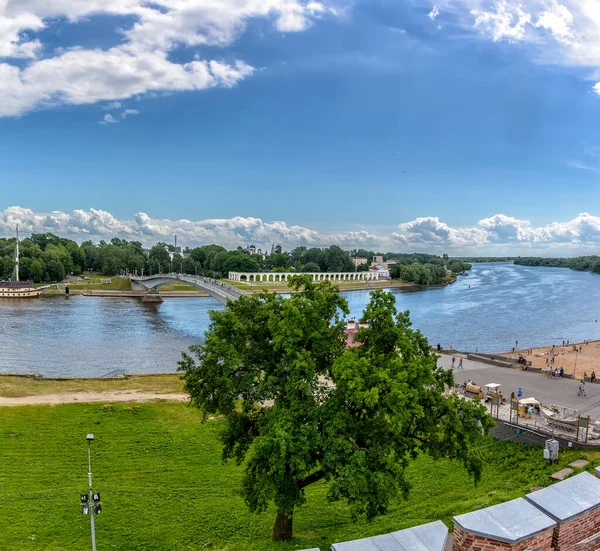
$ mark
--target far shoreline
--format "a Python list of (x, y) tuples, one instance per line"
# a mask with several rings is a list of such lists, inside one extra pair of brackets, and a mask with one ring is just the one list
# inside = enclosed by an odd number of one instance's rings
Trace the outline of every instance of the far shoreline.
[[(417, 291), (442, 288), (457, 282), (457, 276), (442, 284), (423, 285), (395, 280), (367, 281), (348, 284), (332, 283), (338, 287), (340, 292), (372, 290), (381, 289), (398, 289), (410, 291)], [(148, 291), (124, 290), (88, 290), (74, 289), (69, 291), (69, 296), (141, 298), (145, 296)], [(235, 288), (243, 290), (253, 294), (258, 294), (265, 292), (280, 294), (287, 294), (296, 292), (285, 284), (270, 284), (265, 285), (247, 284), (236, 282)], [(170, 291), (159, 291), (160, 296), (164, 298), (205, 298), (211, 296), (201, 290), (195, 291)], [(41, 291), (41, 297), (67, 296), (64, 291), (53, 289)], [(222, 280), (228, 284), (232, 284), (227, 280)]]

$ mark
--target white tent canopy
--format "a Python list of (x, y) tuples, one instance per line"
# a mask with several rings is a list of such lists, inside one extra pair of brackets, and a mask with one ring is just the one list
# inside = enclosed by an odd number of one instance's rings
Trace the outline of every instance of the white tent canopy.
[(531, 398), (527, 398), (519, 400), (519, 405), (530, 405), (539, 406), (541, 405), (539, 401), (538, 401), (533, 397), (529, 397)]

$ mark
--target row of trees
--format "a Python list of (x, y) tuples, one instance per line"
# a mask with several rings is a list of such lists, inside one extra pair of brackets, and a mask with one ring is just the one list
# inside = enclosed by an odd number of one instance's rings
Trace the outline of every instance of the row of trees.
[(460, 260), (469, 263), (493, 263), (512, 262), (514, 257), (461, 257)]
[(593, 255), (591, 256), (585, 256), (570, 258), (552, 258), (530, 257), (518, 258), (514, 260), (515, 264), (526, 266), (564, 267), (579, 271), (588, 271), (596, 273), (600, 273), (600, 256)]
[[(360, 249), (348, 252), (335, 245), (325, 248), (298, 247), (288, 252), (277, 246), (270, 255), (251, 254), (241, 247), (231, 251), (215, 244), (183, 250), (163, 242), (156, 243), (149, 251), (144, 249), (141, 242), (114, 238), (110, 242), (102, 241), (96, 244), (91, 241), (77, 242), (50, 233), (33, 235), (21, 241), (20, 247), (21, 257), (20, 272), (21, 278), (38, 282), (55, 282), (63, 280), (67, 274), (79, 275), (86, 271), (93, 271), (110, 276), (126, 273), (149, 274), (170, 271), (200, 275), (216, 278), (226, 277), (229, 271), (255, 272), (270, 271), (323, 272), (348, 272), (356, 270), (351, 257), (364, 257), (370, 261), (376, 253)], [(471, 267), (461, 261), (433, 255), (418, 254), (387, 253), (382, 255), (385, 259), (395, 258), (398, 263), (392, 270), (391, 277), (424, 285), (443, 283), (447, 268), (455, 273)], [(12, 273), (16, 239), (0, 238), (0, 279), (9, 279)], [(368, 270), (370, 264), (363, 264), (357, 269)]]
[[(470, 264), (459, 259), (450, 259), (447, 254), (440, 256), (422, 253), (378, 253), (364, 249), (356, 249), (349, 252), (353, 258), (366, 258), (370, 261), (375, 256), (382, 256), (384, 261), (393, 260), (397, 263), (390, 268), (390, 278), (423, 285), (439, 285), (448, 280), (448, 272), (455, 274), (472, 269)], [(358, 266), (358, 271), (369, 270), (369, 263)]]
[(316, 248), (298, 247), (289, 252), (282, 251), (280, 247), (275, 247), (275, 251), (265, 257), (256, 254), (251, 255), (241, 247), (231, 251), (217, 245), (209, 245), (192, 249), (186, 249), (186, 253), (196, 259), (207, 270), (225, 275), (230, 271), (260, 272), (264, 271), (333, 272), (354, 271), (354, 266), (348, 253), (339, 247), (334, 245), (327, 248)]
[[(280, 245), (268, 256), (252, 255), (240, 246), (232, 251), (218, 245), (210, 245), (194, 248), (186, 248), (182, 255), (181, 249), (162, 242), (155, 244), (149, 251), (144, 249), (141, 242), (114, 238), (109, 242), (101, 241), (97, 244), (86, 240), (80, 245), (75, 241), (48, 234), (34, 234), (20, 242), (20, 278), (40, 282), (55, 282), (63, 280), (67, 274), (79, 275), (85, 271), (93, 271), (111, 276), (126, 273), (148, 274), (171, 271), (201, 275), (218, 278), (225, 277), (229, 271), (290, 271), (307, 272), (330, 271), (352, 271), (354, 267), (349, 254), (336, 245), (324, 249), (299, 247), (289, 252), (282, 252)], [(0, 279), (9, 279), (13, 273), (16, 239), (0, 238)]]

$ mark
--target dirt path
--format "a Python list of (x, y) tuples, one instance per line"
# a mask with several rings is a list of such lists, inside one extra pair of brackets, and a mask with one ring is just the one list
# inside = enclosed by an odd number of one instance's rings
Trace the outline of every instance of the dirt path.
[(141, 402), (158, 399), (173, 401), (187, 401), (190, 395), (184, 394), (162, 394), (132, 391), (109, 391), (100, 393), (92, 392), (83, 392), (67, 394), (52, 394), (37, 396), (28, 396), (12, 398), (4, 397), (0, 397), (0, 407), (5, 406), (38, 405), (53, 405), (73, 403), (117, 402)]

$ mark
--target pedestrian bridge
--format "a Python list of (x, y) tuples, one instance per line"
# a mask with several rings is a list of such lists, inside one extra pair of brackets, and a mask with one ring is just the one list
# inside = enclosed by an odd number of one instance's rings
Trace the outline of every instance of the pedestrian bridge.
[(229, 272), (228, 279), (232, 281), (249, 282), (284, 282), (293, 276), (302, 275), (306, 275), (311, 276), (314, 282), (318, 282), (328, 280), (333, 282), (338, 281), (374, 281), (380, 279), (378, 272), (366, 271), (368, 272), (319, 272), (315, 273), (309, 272), (266, 272), (253, 273), (247, 272)]
[(155, 290), (163, 285), (180, 282), (196, 287), (224, 303), (230, 300), (237, 300), (240, 296), (247, 295), (248, 293), (225, 283), (209, 278), (199, 276), (169, 273), (171, 274), (159, 274), (143, 277), (138, 277), (134, 276), (130, 277), (132, 287), (139, 286), (151, 290)]

